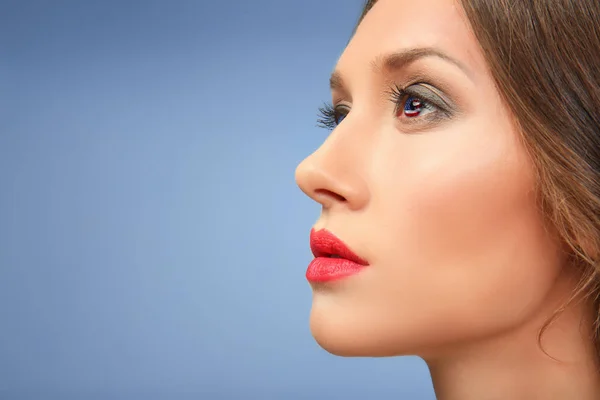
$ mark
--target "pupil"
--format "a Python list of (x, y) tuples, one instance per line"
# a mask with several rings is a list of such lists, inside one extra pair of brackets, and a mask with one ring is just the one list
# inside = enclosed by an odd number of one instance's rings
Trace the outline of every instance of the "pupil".
[(414, 111), (420, 109), (422, 104), (420, 100), (413, 97), (410, 97), (407, 102), (405, 109), (407, 110)]

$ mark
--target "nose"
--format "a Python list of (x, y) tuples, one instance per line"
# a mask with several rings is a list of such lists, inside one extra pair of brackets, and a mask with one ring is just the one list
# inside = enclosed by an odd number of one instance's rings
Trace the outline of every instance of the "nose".
[(300, 163), (296, 170), (295, 177), (297, 184), (304, 193), (327, 209), (335, 207), (346, 207), (352, 210), (362, 209), (368, 203), (369, 193), (364, 174), (358, 162), (359, 157), (355, 157), (346, 149), (335, 148), (326, 142), (316, 151)]

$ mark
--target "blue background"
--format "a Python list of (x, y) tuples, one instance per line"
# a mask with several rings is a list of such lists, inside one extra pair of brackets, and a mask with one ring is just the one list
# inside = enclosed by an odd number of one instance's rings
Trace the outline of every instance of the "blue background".
[(329, 99), (328, 76), (350, 36), (360, 11), (361, 0), (243, 1), (146, 0), (132, 1), (1, 1), (0, 8), (0, 399), (434, 399), (426, 365), (417, 358), (358, 359), (334, 357), (318, 347), (307, 326), (312, 294), (303, 274), (310, 259), (308, 232), (321, 208), (303, 195), (294, 182), (295, 166), (322, 143), (328, 132), (316, 127), (316, 108)]

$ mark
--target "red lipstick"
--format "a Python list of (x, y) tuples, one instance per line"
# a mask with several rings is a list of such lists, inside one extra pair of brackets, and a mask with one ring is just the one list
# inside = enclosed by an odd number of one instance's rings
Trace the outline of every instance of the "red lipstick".
[(364, 260), (351, 251), (342, 241), (330, 232), (326, 230), (322, 230), (316, 231), (313, 229), (310, 234), (310, 244), (311, 250), (315, 258), (309, 265), (306, 273), (306, 277), (309, 282), (327, 282), (343, 278), (357, 273), (370, 264)]

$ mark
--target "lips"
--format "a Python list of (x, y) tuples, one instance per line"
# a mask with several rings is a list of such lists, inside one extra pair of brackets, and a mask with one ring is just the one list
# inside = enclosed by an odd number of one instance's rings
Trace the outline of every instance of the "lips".
[(310, 245), (314, 258), (307, 270), (306, 277), (309, 282), (325, 282), (340, 279), (355, 274), (359, 272), (369, 265), (368, 262), (357, 255), (345, 244), (338, 238), (330, 232), (326, 230), (312, 230), (310, 236)]

